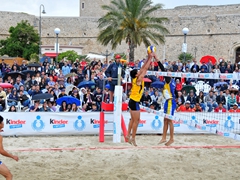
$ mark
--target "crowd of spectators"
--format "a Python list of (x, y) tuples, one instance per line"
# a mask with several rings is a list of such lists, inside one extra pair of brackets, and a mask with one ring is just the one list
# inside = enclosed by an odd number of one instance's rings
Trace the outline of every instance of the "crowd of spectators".
[[(6, 111), (13, 112), (17, 111), (17, 107), (20, 103), (22, 111), (28, 111), (33, 112), (37, 111), (60, 112), (76, 112), (101, 111), (101, 102), (110, 103), (110, 88), (108, 82), (103, 80), (107, 77), (105, 73), (110, 64), (114, 63), (114, 60), (107, 62), (94, 59), (89, 63), (84, 60), (77, 59), (73, 62), (66, 60), (62, 60), (58, 63), (54, 62), (50, 63), (47, 59), (38, 66), (29, 66), (25, 60), (20, 66), (15, 61), (11, 67), (2, 60), (0, 67), (1, 74), (0, 83), (9, 83), (13, 85), (13, 88), (6, 88), (0, 87), (0, 111)], [(240, 94), (238, 89), (240, 81), (227, 81), (215, 79), (202, 80), (211, 86), (209, 93), (201, 91), (197, 93), (193, 90), (187, 92), (183, 89), (184, 85), (193, 85), (199, 81), (199, 79), (189, 78), (175, 78), (176, 86), (176, 97), (177, 107), (176, 111), (199, 112), (205, 111), (208, 112), (240, 112), (238, 106), (240, 106)], [(231, 64), (231, 62), (226, 62), (222, 59), (219, 63), (213, 64), (211, 62), (200, 64), (195, 60), (184, 63), (180, 61), (170, 61), (164, 60), (162, 63), (166, 70), (175, 72), (229, 73), (240, 73), (240, 63)], [(151, 87), (151, 83), (146, 83), (146, 88), (141, 100), (141, 104), (156, 110), (161, 110), (164, 102), (162, 94), (162, 88), (157, 88)], [(125, 75), (123, 79), (126, 88), (123, 89), (123, 101), (127, 101), (130, 94), (131, 84), (131, 80), (129, 74), (130, 70), (134, 68), (141, 68), (145, 61), (145, 59), (138, 60), (133, 63), (123, 64)], [(77, 98), (81, 103), (79, 107), (76, 103), (67, 104), (65, 101), (61, 104), (57, 104), (57, 99), (66, 96), (71, 96)], [(52, 94), (52, 99), (32, 101), (34, 95), (46, 93)], [(78, 88), (79, 83), (83, 81), (91, 81), (96, 85), (81, 87)], [(149, 70), (154, 71), (160, 71), (157, 62), (153, 62)], [(148, 77), (153, 81), (163, 81), (163, 77), (157, 76)], [(13, 76), (14, 72), (18, 72), (22, 73), (28, 70), (30, 71), (24, 75)], [(225, 82), (218, 86), (214, 86), (218, 82)]]

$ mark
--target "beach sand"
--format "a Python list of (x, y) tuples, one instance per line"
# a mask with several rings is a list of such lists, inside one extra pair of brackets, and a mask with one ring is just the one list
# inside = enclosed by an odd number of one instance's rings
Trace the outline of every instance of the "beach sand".
[[(176, 148), (167, 148), (163, 145), (156, 145), (160, 139), (160, 136), (155, 135), (139, 135), (137, 138), (138, 147), (134, 147), (127, 143), (112, 143), (112, 136), (106, 136), (104, 143), (98, 143), (98, 136), (60, 136), (24, 137), (5, 137), (3, 142), (5, 149), (11, 153), (19, 156), (19, 163), (13, 160), (2, 156), (1, 160), (10, 168), (15, 180), (201, 180), (212, 180), (216, 179), (221, 180), (240, 180), (240, 142), (215, 135), (175, 135), (175, 142), (172, 146)], [(237, 146), (234, 148), (195, 148), (189, 146), (213, 146), (221, 145), (226, 146)], [(41, 148), (60, 148), (55, 150), (45, 149), (38, 149)], [(186, 148), (177, 148), (178, 145)]]

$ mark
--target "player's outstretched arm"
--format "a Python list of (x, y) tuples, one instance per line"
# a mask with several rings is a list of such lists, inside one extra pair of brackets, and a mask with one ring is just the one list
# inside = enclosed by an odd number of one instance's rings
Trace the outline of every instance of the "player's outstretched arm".
[(139, 71), (137, 81), (138, 84), (142, 82), (143, 79), (146, 74), (147, 70), (148, 70), (151, 63), (153, 56), (154, 58), (154, 53), (153, 52), (148, 54), (148, 59), (147, 60)]
[(155, 53), (154, 59), (155, 57), (155, 59), (158, 64), (158, 65), (162, 72), (166, 71), (165, 70), (164, 66), (163, 65), (157, 57)]
[(4, 150), (2, 142), (3, 141), (3, 137), (1, 135), (0, 138), (0, 154), (2, 154), (2, 155), (13, 159), (17, 161), (18, 161), (18, 157), (8, 153), (8, 152)]

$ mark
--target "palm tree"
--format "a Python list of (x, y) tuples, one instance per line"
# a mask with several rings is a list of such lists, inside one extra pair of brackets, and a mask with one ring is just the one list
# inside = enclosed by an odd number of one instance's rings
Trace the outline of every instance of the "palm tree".
[(103, 5), (102, 8), (108, 12), (98, 20), (100, 32), (97, 39), (101, 44), (105, 46), (111, 43), (112, 49), (116, 49), (117, 45), (120, 44), (124, 39), (128, 43), (130, 52), (129, 53), (129, 60), (134, 62), (134, 48), (141, 45), (142, 42), (146, 47), (152, 44), (153, 42), (156, 46), (159, 43), (164, 43), (164, 36), (170, 32), (161, 24), (165, 21), (168, 21), (168, 18), (162, 17), (154, 17), (153, 14), (156, 11), (162, 8), (163, 4), (159, 4), (152, 6), (151, 0), (112, 0), (110, 5)]

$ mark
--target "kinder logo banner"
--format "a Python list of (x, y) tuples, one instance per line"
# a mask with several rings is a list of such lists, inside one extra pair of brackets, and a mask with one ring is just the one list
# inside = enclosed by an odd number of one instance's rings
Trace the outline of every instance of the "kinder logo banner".
[[(99, 134), (99, 119), (100, 115), (98, 112), (94, 113), (42, 113), (36, 112), (22, 113), (17, 113), (0, 113), (4, 117), (5, 125), (3, 135), (7, 136), (16, 135), (61, 135), (88, 134)], [(173, 122), (175, 129), (175, 133), (209, 133), (205, 130), (211, 128), (215, 131), (229, 133), (240, 129), (240, 114), (238, 113), (176, 113), (174, 117), (176, 117)], [(141, 119), (137, 133), (150, 134), (162, 133), (164, 123), (163, 116), (150, 113), (141, 113)], [(109, 123), (109, 121), (113, 121), (113, 114), (105, 114), (105, 124), (104, 126), (106, 131), (113, 131), (113, 123)], [(124, 112), (122, 113), (126, 126), (128, 127), (130, 116), (130, 112)], [(195, 128), (196, 123), (204, 127), (202, 130)], [(236, 136), (237, 140), (240, 137)]]
[(26, 120), (22, 120), (18, 119), (19, 120), (10, 119), (6, 119), (6, 125), (9, 125), (10, 130), (11, 129), (22, 128), (24, 124), (25, 125), (26, 124)]
[(55, 128), (65, 128), (68, 123), (68, 120), (59, 119), (61, 120), (54, 119), (50, 119), (50, 126), (52, 123), (52, 127)]

